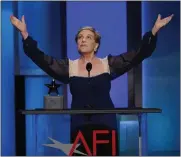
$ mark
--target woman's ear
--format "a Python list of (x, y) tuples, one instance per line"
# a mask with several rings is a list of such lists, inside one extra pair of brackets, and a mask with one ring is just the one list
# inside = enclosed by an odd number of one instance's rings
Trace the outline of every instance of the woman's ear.
[(99, 44), (96, 44), (96, 45), (94, 49), (95, 53), (97, 51)]

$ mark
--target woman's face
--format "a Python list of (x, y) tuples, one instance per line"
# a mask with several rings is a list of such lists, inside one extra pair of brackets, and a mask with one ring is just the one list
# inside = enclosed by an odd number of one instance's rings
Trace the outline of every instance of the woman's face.
[(98, 46), (98, 43), (95, 42), (95, 36), (93, 32), (89, 30), (82, 30), (78, 35), (77, 41), (78, 51), (83, 54), (92, 53), (94, 53), (94, 50), (95, 52)]

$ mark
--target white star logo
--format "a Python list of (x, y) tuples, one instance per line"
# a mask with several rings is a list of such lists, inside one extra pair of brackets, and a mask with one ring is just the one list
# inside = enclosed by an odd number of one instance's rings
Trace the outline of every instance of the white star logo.
[[(42, 144), (45, 146), (54, 148), (58, 149), (62, 151), (67, 155), (69, 155), (71, 149), (73, 145), (74, 144), (64, 144), (53, 139), (49, 137), (48, 138), (54, 143), (52, 144)], [(77, 147), (81, 144), (77, 144), (75, 149), (74, 152), (75, 153), (83, 155), (88, 155), (86, 154), (81, 152), (77, 150), (76, 151)]]

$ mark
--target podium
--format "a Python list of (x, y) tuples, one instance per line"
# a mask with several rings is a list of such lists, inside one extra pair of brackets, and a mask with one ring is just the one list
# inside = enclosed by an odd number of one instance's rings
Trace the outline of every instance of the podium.
[[(85, 115), (86, 114), (108, 114), (125, 115), (125, 116), (129, 115), (133, 115), (137, 117), (139, 129), (139, 135), (138, 146), (139, 156), (144, 156), (148, 155), (147, 138), (147, 114), (152, 113), (161, 113), (162, 111), (161, 109), (157, 108), (116, 108), (114, 109), (89, 109), (83, 110), (69, 109), (41, 109), (25, 110), (21, 110), (20, 113), (26, 116), (27, 120), (32, 123), (31, 124), (31, 129), (29, 132), (29, 136), (31, 136), (33, 142), (29, 146), (28, 144), (27, 149), (29, 149), (29, 151), (28, 155), (35, 156), (66, 156), (66, 154), (59, 149), (55, 149), (48, 147), (45, 146), (48, 144), (52, 144), (59, 143), (59, 145), (64, 144), (70, 144), (69, 140), (64, 137), (70, 137), (70, 132), (67, 130), (70, 130), (70, 116), (73, 114), (77, 114), (75, 115), (81, 114)], [(60, 124), (58, 127), (56, 122), (59, 122)], [(56, 130), (54, 129), (56, 126)]]

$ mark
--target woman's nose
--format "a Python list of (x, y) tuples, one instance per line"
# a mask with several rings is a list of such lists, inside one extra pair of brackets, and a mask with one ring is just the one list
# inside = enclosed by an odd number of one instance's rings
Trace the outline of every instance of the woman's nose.
[(85, 40), (86, 42), (86, 38), (82, 38), (83, 43)]

